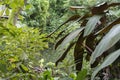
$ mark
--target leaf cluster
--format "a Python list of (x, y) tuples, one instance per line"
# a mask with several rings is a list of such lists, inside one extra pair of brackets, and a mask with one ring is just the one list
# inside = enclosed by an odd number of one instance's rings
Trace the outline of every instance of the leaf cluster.
[[(118, 49), (114, 50), (114, 52), (110, 52), (111, 47), (113, 47), (120, 39), (120, 29), (119, 31), (120, 23), (120, 18), (116, 18), (116, 19), (110, 22), (108, 22), (109, 18), (109, 11), (111, 7), (119, 6), (120, 4), (120, 3), (108, 3), (106, 2), (99, 4), (96, 6), (90, 7), (72, 6), (71, 5), (72, 10), (84, 9), (88, 9), (89, 11), (90, 12), (82, 16), (78, 15), (74, 15), (71, 17), (48, 36), (48, 37), (50, 36), (62, 26), (69, 22), (75, 20), (73, 21), (79, 22), (80, 26), (80, 27), (73, 31), (69, 33), (68, 33), (57, 42), (55, 46), (55, 49), (60, 50), (65, 50), (61, 57), (56, 61), (56, 65), (58, 65), (58, 61), (59, 62), (63, 61), (70, 49), (72, 49), (73, 46), (74, 48), (74, 53), (73, 51), (74, 56), (74, 60), (76, 65), (76, 69), (77, 71), (81, 71), (83, 66), (84, 54), (86, 54), (85, 59), (90, 62), (91, 69), (92, 68), (97, 67), (93, 72), (91, 79), (92, 80), (93, 80), (98, 72), (102, 69), (112, 64), (115, 60), (119, 58), (120, 54)], [(61, 31), (60, 35), (61, 34), (66, 31)], [(65, 46), (68, 45), (66, 50)], [(104, 63), (101, 63), (102, 62)]]

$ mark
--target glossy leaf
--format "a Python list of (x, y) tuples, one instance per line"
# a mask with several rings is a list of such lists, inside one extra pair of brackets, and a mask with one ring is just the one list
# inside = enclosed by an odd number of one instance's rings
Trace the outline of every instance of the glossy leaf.
[(96, 25), (99, 21), (102, 16), (99, 15), (95, 15), (91, 17), (87, 23), (85, 28), (84, 35), (85, 36), (89, 35), (94, 29), (96, 26)]
[(109, 33), (105, 35), (102, 40), (101, 40), (92, 54), (90, 62), (92, 64), (95, 60), (96, 58), (103, 54), (103, 52), (110, 48), (116, 43), (120, 40), (120, 24), (116, 25), (108, 32)]
[(79, 34), (84, 28), (85, 27), (82, 27), (70, 33), (63, 41), (60, 46), (63, 47), (68, 43), (77, 37)]
[(91, 80), (94, 80), (94, 78), (99, 71), (104, 68), (108, 66), (114, 62), (120, 55), (120, 49), (112, 53), (108, 56), (107, 57), (100, 66), (96, 68), (92, 75)]

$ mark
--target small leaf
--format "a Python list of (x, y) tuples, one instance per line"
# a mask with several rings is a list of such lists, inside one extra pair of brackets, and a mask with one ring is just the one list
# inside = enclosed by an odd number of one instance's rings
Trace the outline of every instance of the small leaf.
[(30, 5), (26, 5), (25, 8), (27, 10), (31, 8), (33, 6), (29, 4)]
[(62, 62), (62, 59), (63, 61), (69, 51), (73, 46), (75, 43), (74, 42), (69, 45), (69, 46), (62, 55), (56, 62), (56, 67), (58, 64), (58, 62)]
[(83, 6), (70, 6), (70, 9), (74, 10), (79, 9), (85, 9), (87, 7)]
[(95, 15), (91, 17), (87, 23), (85, 28), (84, 35), (85, 36), (89, 35), (94, 29), (96, 25), (99, 21), (102, 16), (98, 15)]
[(80, 28), (72, 32), (65, 38), (61, 44), (61, 47), (63, 47), (68, 43), (74, 39), (74, 38), (78, 36), (78, 34), (85, 28), (83, 27), (81, 28)]
[(116, 43), (120, 40), (120, 24), (116, 25), (103, 37), (103, 38), (99, 43), (96, 48), (92, 54), (90, 62), (92, 64), (95, 60), (96, 58), (103, 54), (103, 52), (110, 48)]
[(107, 56), (106, 58), (100, 66), (96, 68), (92, 75), (91, 80), (94, 80), (94, 78), (99, 71), (104, 68), (108, 66), (114, 62), (120, 55), (120, 49), (116, 51)]
[(28, 69), (25, 65), (21, 64), (20, 67), (23, 73), (24, 72), (28, 72)]
[(84, 69), (80, 71), (77, 76), (76, 80), (85, 80), (87, 75), (87, 69)]

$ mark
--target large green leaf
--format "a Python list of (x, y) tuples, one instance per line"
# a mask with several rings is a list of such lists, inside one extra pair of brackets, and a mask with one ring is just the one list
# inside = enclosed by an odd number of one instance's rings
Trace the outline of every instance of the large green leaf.
[(120, 49), (116, 51), (107, 56), (107, 57), (104, 61), (100, 66), (96, 68), (92, 75), (91, 80), (94, 80), (94, 78), (99, 71), (104, 68), (113, 63), (120, 55)]
[(94, 16), (90, 18), (86, 25), (84, 35), (85, 36), (89, 35), (94, 29), (96, 25), (99, 21), (102, 16), (98, 15), (94, 15)]
[(80, 28), (72, 32), (65, 38), (61, 44), (61, 47), (63, 47), (68, 43), (74, 39), (76, 36), (77, 38), (77, 35), (85, 28), (83, 27)]
[(97, 46), (93, 53), (92, 54), (90, 62), (92, 64), (95, 60), (96, 58), (103, 54), (103, 52), (110, 48), (116, 43), (120, 40), (120, 24), (116, 25), (103, 37), (103, 38)]

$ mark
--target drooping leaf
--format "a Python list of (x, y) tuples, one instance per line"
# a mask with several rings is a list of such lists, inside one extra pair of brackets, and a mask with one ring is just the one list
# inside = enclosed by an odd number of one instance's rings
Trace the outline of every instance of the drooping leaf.
[(110, 48), (116, 43), (120, 40), (120, 24), (116, 25), (103, 37), (103, 38), (97, 46), (93, 53), (92, 54), (90, 62), (92, 64), (95, 60), (96, 58), (103, 54), (103, 52)]
[(77, 76), (76, 80), (85, 80), (86, 78), (87, 73), (87, 69), (84, 69), (80, 71)]
[[(96, 36), (92, 34), (88, 36), (87, 36), (86, 40), (85, 44), (86, 42), (85, 47), (87, 52), (86, 59), (87, 60), (89, 61), (90, 59), (90, 57), (95, 48), (96, 44)], [(99, 60), (96, 60), (91, 66), (91, 68), (93, 68), (97, 66), (99, 62)]]
[(120, 2), (116, 3), (112, 3), (107, 6), (109, 7), (107, 8), (116, 6), (120, 5)]
[(55, 49), (57, 49), (57, 48), (62, 42), (68, 35), (67, 33), (67, 35), (60, 39), (55, 45)]
[(61, 47), (63, 47), (68, 43), (77, 37), (80, 32), (85, 28), (83, 27), (80, 28), (72, 32), (65, 38), (61, 44)]
[(66, 31), (64, 30), (62, 31), (57, 35), (56, 39), (57, 39)]
[(109, 25), (98, 32), (97, 31), (96, 35), (106, 33), (115, 25), (120, 23), (120, 18), (117, 19), (110, 24)]
[(83, 56), (84, 50), (82, 44), (84, 40), (83, 36), (83, 32), (79, 37), (76, 43), (74, 50), (74, 59), (76, 66), (76, 70), (79, 71), (81, 70), (82, 66)]
[(95, 40), (96, 36), (91, 34), (92, 35), (90, 35), (86, 38), (85, 47), (87, 51), (86, 59), (89, 60), (90, 57), (95, 47)]
[(75, 15), (71, 17), (66, 21), (63, 23), (57, 28), (46, 37), (47, 38), (51, 36), (53, 34), (65, 24), (69, 22), (74, 20), (78, 20), (79, 21), (87, 18), (93, 15), (89, 14), (85, 14), (84, 16), (80, 17), (79, 15)]
[(63, 62), (61, 61), (65, 59), (63, 58), (65, 58), (67, 54), (73, 46), (75, 43), (73, 43), (75, 42), (71, 43), (62, 55), (56, 62), (57, 63), (55, 63), (57, 67), (58, 63), (59, 62)]
[(79, 19), (81, 17), (79, 15), (75, 15), (71, 17), (59, 26), (57, 27), (59, 28), (57, 28), (46, 37), (49, 37), (55, 32), (62, 27), (62, 26), (71, 21)]
[(105, 9), (106, 10), (110, 7), (112, 7), (120, 5), (120, 3), (113, 3), (109, 4), (106, 2), (104, 2), (96, 6), (91, 9), (93, 15), (94, 14), (100, 14), (104, 13)]
[(99, 71), (104, 68), (108, 66), (114, 62), (120, 55), (120, 49), (116, 51), (107, 56), (107, 57), (100, 66), (96, 68), (92, 75), (91, 80), (94, 80), (94, 78)]
[(87, 23), (85, 28), (84, 35), (85, 36), (89, 35), (94, 29), (96, 26), (96, 25), (99, 21), (102, 16), (100, 15), (95, 15), (91, 17)]

